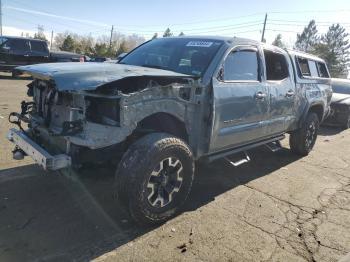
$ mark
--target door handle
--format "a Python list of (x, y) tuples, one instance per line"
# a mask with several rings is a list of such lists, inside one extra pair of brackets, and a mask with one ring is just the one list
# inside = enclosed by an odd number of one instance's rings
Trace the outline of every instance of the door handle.
[(289, 90), (288, 92), (287, 90), (286, 97), (291, 97), (295, 95), (293, 94), (295, 94), (293, 90)]
[(255, 98), (258, 99), (262, 100), (262, 99), (266, 98), (266, 94), (260, 91), (255, 94)]

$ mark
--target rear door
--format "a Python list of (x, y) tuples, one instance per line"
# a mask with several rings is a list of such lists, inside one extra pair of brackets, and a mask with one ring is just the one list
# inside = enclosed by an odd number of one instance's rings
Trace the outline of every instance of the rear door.
[(213, 80), (214, 104), (214, 114), (210, 150), (211, 153), (233, 147), (252, 142), (260, 139), (266, 135), (264, 127), (268, 114), (268, 91), (262, 80), (262, 54), (256, 46), (237, 46), (227, 54), (219, 71), (218, 76), (214, 76)]
[(293, 74), (293, 68), (287, 53), (278, 50), (268, 49), (264, 49), (264, 55), (266, 74), (266, 84), (269, 89), (270, 103), (269, 123), (267, 129), (269, 135), (277, 134), (288, 130), (289, 126), (293, 124), (296, 119), (295, 105), (296, 87)]
[(34, 40), (30, 40), (30, 46), (31, 50), (29, 58), (30, 64), (44, 63), (49, 61), (49, 51), (46, 43), (42, 41)]
[(29, 41), (25, 39), (15, 39), (9, 38), (7, 42), (4, 44), (4, 48), (8, 49), (7, 56), (7, 64), (17, 66), (21, 65), (25, 65), (29, 63), (29, 56), (30, 52)]

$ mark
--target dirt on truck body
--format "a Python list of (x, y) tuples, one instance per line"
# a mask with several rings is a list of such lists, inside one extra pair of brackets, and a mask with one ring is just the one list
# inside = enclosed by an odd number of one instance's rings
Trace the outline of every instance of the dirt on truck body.
[[(86, 162), (96, 162), (119, 159), (116, 175), (116, 189), (119, 200), (128, 208), (133, 218), (140, 223), (159, 223), (175, 215), (188, 196), (194, 177), (195, 160), (212, 160), (224, 157), (234, 166), (250, 161), (247, 150), (264, 144), (274, 151), (281, 148), (280, 142), (286, 132), (290, 133), (290, 143), (292, 151), (305, 156), (311, 151), (316, 140), (319, 125), (328, 113), (331, 94), (328, 69), (324, 61), (314, 56), (286, 50), (245, 39), (185, 37), (152, 40), (145, 43), (121, 59), (118, 64), (103, 63), (63, 64), (46, 64), (26, 66), (17, 69), (33, 76), (34, 80), (28, 87), (28, 96), (34, 97), (32, 102), (22, 102), (21, 112), (10, 114), (10, 120), (19, 126), (21, 130), (11, 129), (8, 138), (15, 143), (14, 157), (19, 159), (28, 154), (40, 165), (47, 169), (78, 168)], [(235, 153), (244, 155), (236, 160), (227, 157)], [(29, 124), (25, 131), (21, 122)]]

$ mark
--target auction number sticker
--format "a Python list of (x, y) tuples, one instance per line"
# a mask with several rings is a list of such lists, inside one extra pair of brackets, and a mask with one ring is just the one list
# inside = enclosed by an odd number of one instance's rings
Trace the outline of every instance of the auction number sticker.
[(186, 46), (191, 47), (208, 47), (212, 46), (213, 42), (203, 41), (192, 41), (188, 42)]

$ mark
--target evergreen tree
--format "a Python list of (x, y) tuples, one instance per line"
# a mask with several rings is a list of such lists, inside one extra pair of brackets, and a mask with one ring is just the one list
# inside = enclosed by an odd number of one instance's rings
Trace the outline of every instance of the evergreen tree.
[(44, 33), (44, 27), (42, 25), (38, 25), (37, 29), (38, 29), (37, 33), (34, 34), (34, 39), (37, 39), (47, 41), (46, 37)]
[(125, 53), (128, 51), (127, 46), (125, 41), (122, 41), (118, 49), (117, 48), (116, 56), (117, 58), (120, 54)]
[(282, 35), (280, 34), (278, 34), (272, 43), (272, 45), (274, 45), (281, 48), (285, 48), (285, 46), (283, 42), (282, 41)]
[(297, 34), (297, 39), (295, 44), (295, 48), (298, 50), (306, 52), (311, 52), (313, 51), (315, 46), (319, 43), (319, 38), (317, 35), (318, 32), (316, 27), (315, 20), (311, 20), (308, 25), (309, 26), (306, 26), (301, 34)]
[(74, 52), (75, 50), (75, 42), (73, 38), (69, 35), (64, 39), (64, 40), (61, 47), (60, 46), (60, 50), (65, 51)]
[(155, 33), (152, 38), (152, 40), (158, 38), (158, 33)]
[(316, 45), (313, 53), (319, 56), (324, 59), (327, 63), (332, 77), (347, 77), (348, 73), (348, 68), (350, 65), (350, 46), (348, 38), (349, 35), (341, 25), (337, 24), (332, 24), (334, 25), (330, 26), (326, 34), (321, 37), (320, 44)]
[(94, 49), (94, 56), (101, 57), (106, 57), (108, 55), (109, 51), (109, 44), (107, 43), (96, 43)]
[(184, 33), (182, 32), (178, 35), (180, 36), (184, 36)]
[(169, 28), (167, 28), (164, 33), (163, 36), (164, 37), (169, 37), (173, 35), (173, 34)]

